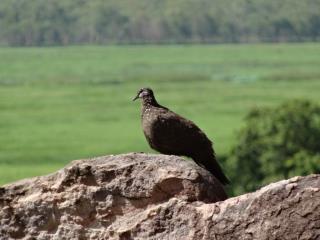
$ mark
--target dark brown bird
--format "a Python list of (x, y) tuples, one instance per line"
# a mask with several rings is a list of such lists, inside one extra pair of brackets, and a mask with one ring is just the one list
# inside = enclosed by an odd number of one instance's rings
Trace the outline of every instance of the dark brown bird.
[(142, 99), (142, 108), (141, 115), (143, 132), (151, 148), (156, 150), (163, 154), (185, 156), (191, 157), (197, 164), (205, 168), (209, 171), (224, 185), (229, 183), (228, 179), (224, 174), (220, 166), (216, 160), (214, 151), (212, 145), (212, 143), (202, 131), (191, 121), (186, 119), (163, 106), (159, 105), (154, 96), (153, 91), (149, 88), (143, 88), (138, 91), (137, 95), (133, 100), (140, 98)]

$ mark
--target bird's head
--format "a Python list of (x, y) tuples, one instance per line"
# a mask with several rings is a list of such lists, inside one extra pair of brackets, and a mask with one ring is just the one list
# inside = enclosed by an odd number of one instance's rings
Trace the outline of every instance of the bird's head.
[(154, 99), (154, 95), (152, 89), (148, 88), (141, 88), (137, 93), (136, 97), (132, 100), (134, 101), (139, 98), (144, 99), (149, 99), (147, 98)]

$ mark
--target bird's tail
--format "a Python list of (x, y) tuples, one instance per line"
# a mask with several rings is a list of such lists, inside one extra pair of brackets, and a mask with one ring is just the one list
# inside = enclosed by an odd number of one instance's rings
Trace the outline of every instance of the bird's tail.
[(210, 154), (206, 155), (201, 154), (199, 157), (199, 155), (193, 158), (195, 162), (199, 165), (204, 167), (206, 169), (212, 174), (224, 185), (226, 185), (230, 183), (230, 181), (223, 172), (223, 171), (216, 159), (215, 155), (214, 154)]

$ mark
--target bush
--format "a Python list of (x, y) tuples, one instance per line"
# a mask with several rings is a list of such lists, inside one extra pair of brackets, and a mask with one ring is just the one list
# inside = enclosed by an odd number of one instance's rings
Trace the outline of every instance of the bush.
[(320, 172), (320, 106), (309, 101), (303, 100), (293, 100), (275, 108), (254, 109), (246, 117), (246, 123), (244, 127), (238, 134), (238, 142), (233, 148), (230, 156), (227, 161), (230, 169), (234, 193), (238, 194), (249, 191), (252, 191), (265, 184), (298, 175), (304, 175)]

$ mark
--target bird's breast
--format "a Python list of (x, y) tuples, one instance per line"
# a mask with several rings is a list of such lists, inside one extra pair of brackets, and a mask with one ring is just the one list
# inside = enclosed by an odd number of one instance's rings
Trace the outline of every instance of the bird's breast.
[(146, 135), (153, 135), (153, 131), (157, 128), (154, 127), (158, 124), (159, 120), (158, 116), (155, 114), (154, 114), (151, 112), (146, 111), (143, 115), (142, 120), (142, 126)]

